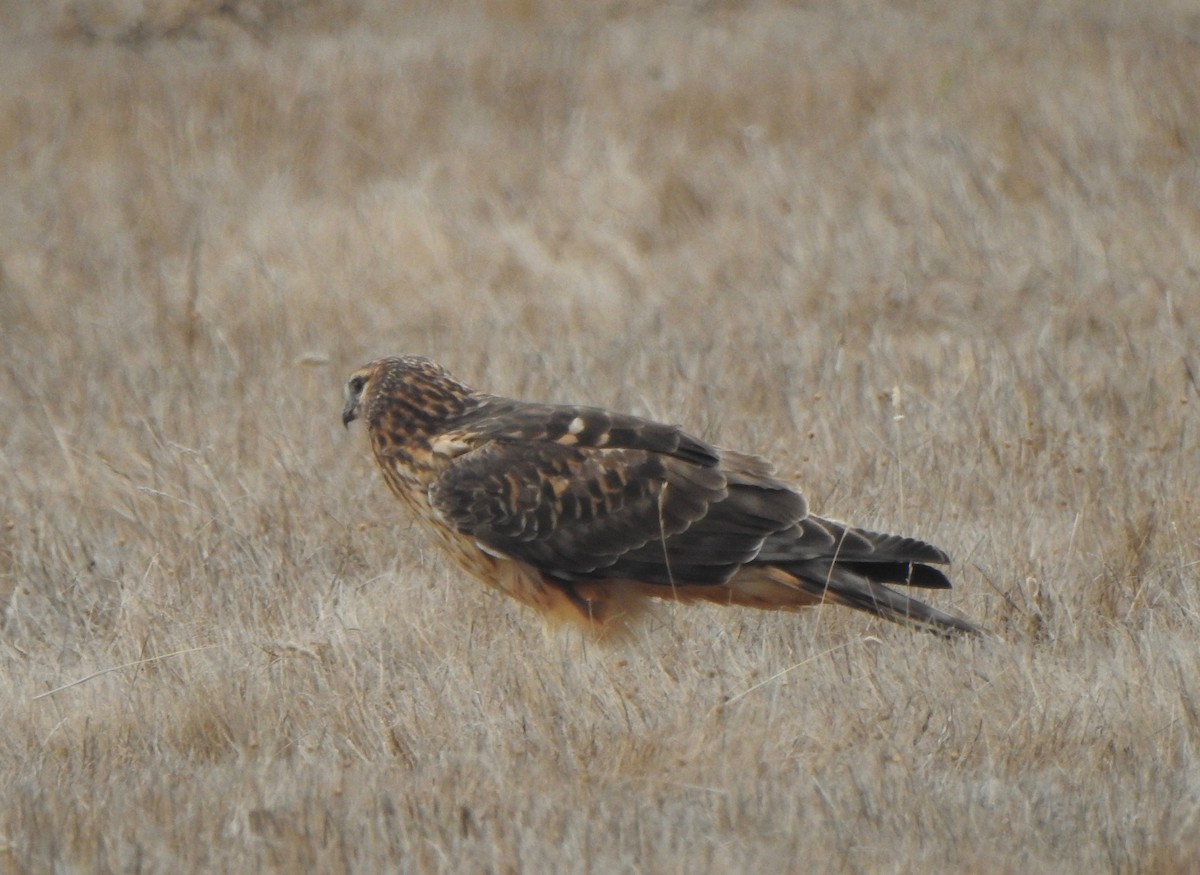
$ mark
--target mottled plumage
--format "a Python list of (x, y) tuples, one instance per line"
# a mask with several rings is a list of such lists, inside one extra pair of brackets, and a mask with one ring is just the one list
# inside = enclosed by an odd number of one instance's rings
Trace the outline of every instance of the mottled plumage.
[(715, 447), (675, 427), (597, 408), (529, 403), (473, 391), (428, 359), (412, 356), (380, 359), (357, 370), (347, 383), (343, 423), (364, 419), (375, 457), (389, 486), (448, 548), (458, 564), (472, 575), (552, 617), (576, 621), (601, 632), (630, 620), (646, 597), (790, 610), (825, 602), (838, 603), (944, 634), (978, 632), (971, 623), (937, 610), (883, 585), (887, 583), (938, 589), (951, 584), (934, 565), (950, 561), (943, 551), (912, 538), (869, 532), (809, 514), (803, 495), (775, 477), (772, 465), (757, 457)]

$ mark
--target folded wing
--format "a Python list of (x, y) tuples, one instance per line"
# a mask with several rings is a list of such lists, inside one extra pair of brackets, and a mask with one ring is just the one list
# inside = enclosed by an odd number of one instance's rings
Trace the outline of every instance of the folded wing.
[[(930, 588), (949, 588), (949, 579), (932, 565), (950, 561), (942, 550), (915, 539), (862, 530), (808, 514), (802, 495), (774, 477), (771, 465), (756, 457), (715, 448), (673, 427), (595, 409), (522, 405), (510, 411), (492, 405), (489, 417), (465, 424), (447, 443), (463, 449), (428, 491), (431, 505), (445, 522), (490, 553), (523, 562), (563, 585), (588, 581), (592, 592), (605, 581), (634, 581), (661, 597), (676, 597), (676, 588), (687, 588), (687, 597), (786, 608), (832, 600), (895, 620), (954, 631), (974, 631), (974, 627), (884, 586), (888, 583)], [(737, 589), (753, 581), (755, 595), (740, 601)], [(771, 598), (758, 596), (767, 577)]]

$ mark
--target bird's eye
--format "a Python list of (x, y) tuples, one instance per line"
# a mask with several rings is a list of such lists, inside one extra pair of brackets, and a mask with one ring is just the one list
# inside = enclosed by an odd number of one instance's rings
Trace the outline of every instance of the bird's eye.
[(366, 380), (360, 376), (356, 376), (349, 381), (349, 388), (354, 395), (360, 394), (365, 386)]

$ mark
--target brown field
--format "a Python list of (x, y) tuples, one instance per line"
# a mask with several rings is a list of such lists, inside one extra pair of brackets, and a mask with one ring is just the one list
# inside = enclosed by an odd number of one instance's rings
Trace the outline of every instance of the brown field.
[[(589, 2), (0, 1), (0, 477), (0, 872), (783, 872), (1186, 873), (1200, 855), (1200, 9), (1193, 2)], [(707, 440), (770, 456), (822, 513), (926, 538), (952, 553), (955, 590), (931, 597), (993, 631), (985, 642), (947, 642), (840, 608), (787, 614), (662, 605), (628, 642), (609, 646), (545, 630), (535, 615), (453, 572), (383, 487), (360, 430), (340, 428), (341, 383), (355, 365), (393, 351), (430, 354), (467, 381), (501, 394), (614, 406), (684, 424)]]

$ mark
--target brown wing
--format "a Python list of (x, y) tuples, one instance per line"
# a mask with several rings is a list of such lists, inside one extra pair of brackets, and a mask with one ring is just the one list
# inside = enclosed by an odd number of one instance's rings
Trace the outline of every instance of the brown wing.
[(542, 443), (547, 442), (569, 447), (605, 449), (637, 449), (689, 462), (701, 467), (715, 467), (722, 458), (712, 446), (686, 433), (679, 427), (594, 407), (529, 403), (490, 395), (484, 403), (461, 417), (442, 434), (441, 440), (446, 446), (479, 447), (491, 441)]
[[(567, 446), (549, 441), (495, 441), (458, 457), (430, 489), (431, 506), (455, 529), (470, 536), (490, 551), (526, 562), (558, 580), (633, 579), (647, 583), (704, 585), (725, 583), (741, 566), (755, 557), (768, 536), (791, 526), (806, 513), (802, 497), (764, 474), (765, 468), (743, 474), (723, 468), (715, 450), (675, 430), (670, 434), (689, 457), (701, 458), (706, 464), (696, 464), (678, 456), (646, 449)], [(631, 432), (622, 443), (638, 443)]]
[(797, 590), (894, 619), (942, 630), (975, 631), (974, 627), (882, 585), (889, 582), (936, 589), (951, 586), (944, 574), (926, 563), (943, 564), (950, 560), (940, 549), (915, 539), (866, 531), (808, 514), (802, 495), (774, 477), (771, 465), (760, 458), (713, 447), (673, 427), (593, 408), (530, 405), (494, 398), (439, 438), (446, 454), (456, 457), (430, 489), (431, 504), (447, 523), (488, 551), (528, 563), (550, 577), (565, 581), (633, 580), (657, 586), (703, 588), (738, 584), (738, 572), (768, 565), (792, 576)]

